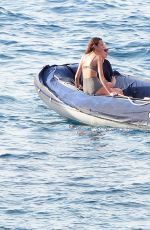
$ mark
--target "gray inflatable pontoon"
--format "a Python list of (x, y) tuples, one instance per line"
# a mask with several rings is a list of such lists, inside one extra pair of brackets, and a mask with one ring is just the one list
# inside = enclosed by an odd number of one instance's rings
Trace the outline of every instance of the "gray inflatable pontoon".
[(116, 71), (113, 72), (117, 80), (116, 87), (122, 88), (124, 93), (125, 97), (121, 97), (117, 96), (113, 97), (109, 96), (90, 96), (86, 94), (81, 90), (78, 90), (74, 85), (74, 79), (75, 73), (77, 69), (78, 64), (66, 64), (64, 65), (56, 65), (50, 66), (48, 65), (44, 67), (39, 74), (35, 79), (34, 83), (38, 93), (40, 97), (47, 105), (51, 109), (55, 111), (64, 117), (89, 125), (98, 126), (128, 127), (139, 128), (143, 128), (150, 129), (150, 81), (146, 80), (138, 80), (132, 77), (123, 75)]

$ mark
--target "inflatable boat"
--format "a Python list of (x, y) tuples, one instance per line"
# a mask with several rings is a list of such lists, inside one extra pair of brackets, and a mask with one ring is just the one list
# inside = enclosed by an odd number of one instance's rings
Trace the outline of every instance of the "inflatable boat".
[[(114, 71), (114, 75), (116, 76), (116, 86), (122, 89), (125, 96), (93, 96), (85, 94), (82, 89), (77, 89), (74, 83), (74, 79), (78, 64), (53, 65), (52, 66), (48, 65), (44, 66), (39, 75), (35, 77), (34, 82), (37, 92), (40, 97), (50, 109), (54, 110), (62, 116), (75, 121), (89, 125), (96, 126), (126, 127), (145, 128), (150, 130), (150, 80), (139, 80), (133, 77), (126, 75), (121, 74), (117, 71)], [(81, 86), (82, 84), (82, 76), (81, 78)]]

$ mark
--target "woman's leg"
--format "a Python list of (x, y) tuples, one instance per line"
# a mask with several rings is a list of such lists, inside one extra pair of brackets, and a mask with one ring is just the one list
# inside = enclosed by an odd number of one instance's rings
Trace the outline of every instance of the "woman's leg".
[(103, 87), (102, 87), (96, 91), (95, 95), (98, 95), (96, 96), (101, 95), (109, 95), (108, 91)]
[(110, 95), (110, 93), (113, 93), (119, 94), (123, 95), (123, 91), (121, 89), (117, 88), (112, 88), (108, 89), (110, 90), (110, 92), (109, 94), (108, 91), (103, 87), (102, 87), (98, 90), (97, 91), (95, 95)]
[(115, 92), (119, 94), (123, 95), (123, 91), (119, 88), (116, 88), (114, 87), (116, 83), (116, 81), (115, 76), (112, 81), (113, 82), (107, 82), (106, 85), (110, 88), (111, 88), (112, 91), (110, 92)]

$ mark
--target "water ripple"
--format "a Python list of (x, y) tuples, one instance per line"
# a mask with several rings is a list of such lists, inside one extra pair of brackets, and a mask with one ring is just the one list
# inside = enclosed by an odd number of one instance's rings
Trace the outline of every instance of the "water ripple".
[(149, 78), (149, 55), (150, 51), (149, 34), (149, 0), (141, 2), (140, 0), (126, 1), (118, 0), (101, 2), (97, 0), (78, 1), (72, 0), (19, 1), (19, 2), (1, 0), (0, 15), (1, 36), (0, 40), (1, 52), (0, 56), (1, 60), (0, 129), (0, 185), (1, 189), (0, 198), (1, 205), (0, 212), (0, 229), (9, 230), (30, 230), (45, 229), (62, 230), (120, 229), (149, 230), (149, 212), (150, 204), (149, 199), (150, 183), (149, 168), (150, 160), (149, 156), (150, 130), (121, 129), (101, 127), (90, 127), (65, 119), (46, 107), (38, 97), (34, 87), (33, 80), (45, 64), (78, 63), (90, 38), (94, 36), (103, 37), (109, 49), (109, 58), (114, 68), (124, 73), (133, 75), (140, 78), (144, 77)]

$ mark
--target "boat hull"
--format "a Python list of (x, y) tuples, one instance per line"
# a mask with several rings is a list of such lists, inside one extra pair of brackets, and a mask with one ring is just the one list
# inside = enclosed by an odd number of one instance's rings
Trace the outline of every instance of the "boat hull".
[(46, 66), (34, 80), (35, 87), (39, 96), (49, 108), (53, 110), (62, 116), (68, 119), (88, 125), (97, 126), (101, 126), (118, 127), (122, 128), (124, 127), (129, 128), (129, 127), (141, 129), (150, 129), (150, 101), (146, 102), (145, 100), (131, 100), (120, 98), (116, 98), (105, 96), (89, 96), (80, 91), (79, 92), (73, 84), (72, 86), (70, 79), (68, 83), (68, 75), (70, 77), (70, 72), (69, 75), (64, 72), (63, 74), (56, 71), (58, 66), (51, 66), (53, 67)]
[[(105, 127), (124, 128), (133, 128), (137, 129), (137, 128), (141, 129), (142, 128), (143, 130), (143, 126), (131, 124), (130, 125), (123, 122), (115, 121), (110, 120), (103, 117), (98, 117), (87, 114), (80, 111), (65, 104), (51, 92), (46, 87), (41, 84), (37, 76), (34, 81), (34, 83), (37, 92), (42, 101), (46, 104), (49, 109), (54, 111), (63, 117), (64, 117), (73, 121), (74, 121), (87, 125), (98, 127)], [(149, 130), (150, 126), (146, 126), (145, 128)]]

